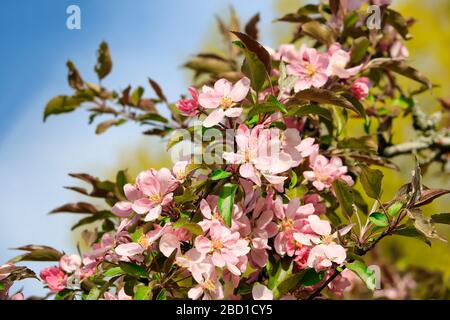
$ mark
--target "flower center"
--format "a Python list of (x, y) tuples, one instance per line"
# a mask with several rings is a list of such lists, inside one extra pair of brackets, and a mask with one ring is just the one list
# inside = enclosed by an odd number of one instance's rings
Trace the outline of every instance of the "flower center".
[(231, 100), (232, 99), (228, 97), (224, 97), (222, 98), (221, 99), (221, 104), (222, 108), (227, 109), (233, 106), (234, 104), (235, 103)]
[(152, 202), (157, 203), (161, 203), (163, 199), (163, 197), (159, 194), (153, 194), (149, 196), (149, 200)]
[(322, 238), (322, 242), (325, 244), (330, 244), (334, 243), (334, 237), (333, 239), (332, 235), (324, 235)]
[(220, 241), (214, 240), (212, 246), (213, 250), (221, 250), (224, 246)]
[(294, 225), (294, 223), (293, 219), (283, 219), (281, 223), (281, 227), (284, 231), (288, 231), (292, 229)]
[(147, 237), (143, 236), (141, 236), (138, 242), (144, 249), (147, 249), (150, 245), (149, 241), (148, 241)]
[(316, 72), (316, 70), (315, 66), (309, 63), (307, 63), (305, 67), (306, 71), (306, 73), (309, 77), (313, 76)]
[(215, 292), (215, 286), (213, 282), (209, 279), (207, 280), (203, 283), (201, 285), (202, 288), (207, 290), (211, 292)]

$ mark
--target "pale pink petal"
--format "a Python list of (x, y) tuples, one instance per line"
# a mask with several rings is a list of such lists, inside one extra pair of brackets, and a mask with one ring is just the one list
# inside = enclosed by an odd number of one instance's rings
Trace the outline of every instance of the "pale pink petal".
[(238, 107), (234, 107), (232, 108), (226, 109), (224, 113), (225, 115), (226, 116), (232, 118), (238, 117), (242, 114), (243, 108)]
[(211, 127), (218, 124), (219, 123), (224, 119), (225, 115), (225, 114), (224, 110), (220, 109), (217, 109), (207, 116), (203, 122), (203, 126), (207, 128)]
[(114, 214), (120, 217), (127, 217), (131, 214), (132, 210), (132, 205), (130, 202), (126, 201), (121, 201), (116, 203), (115, 203), (111, 210)]
[(179, 251), (180, 245), (180, 243), (175, 235), (169, 233), (165, 233), (161, 238), (159, 244), (159, 248), (161, 252), (164, 256), (169, 257), (175, 249)]
[(159, 205), (158, 205), (153, 208), (149, 210), (149, 212), (144, 219), (144, 221), (149, 222), (147, 221), (152, 221), (156, 219), (160, 216), (162, 209), (163, 208)]
[(200, 298), (200, 297), (203, 293), (203, 288), (201, 286), (197, 286), (192, 288), (188, 291), (188, 297), (193, 300), (196, 300)]
[(195, 247), (200, 253), (204, 253), (205, 254), (210, 252), (211, 248), (211, 243), (209, 239), (203, 236), (199, 236), (195, 239), (194, 244), (195, 242)]
[(132, 205), (132, 209), (138, 214), (144, 214), (146, 213), (152, 208), (153, 204), (148, 198), (143, 198), (135, 201)]
[(232, 89), (232, 85), (231, 82), (223, 78), (218, 80), (217, 80), (214, 85), (214, 89), (216, 93), (223, 97), (229, 96), (230, 93)]
[(144, 196), (142, 192), (135, 186), (131, 184), (125, 184), (124, 187), (124, 193), (128, 200), (130, 201), (134, 201), (139, 199), (143, 197)]
[(255, 284), (252, 289), (252, 296), (254, 300), (273, 300), (273, 295), (272, 291), (267, 288), (267, 287), (263, 285), (258, 283), (259, 284)]
[(331, 227), (329, 222), (325, 220), (321, 220), (317, 215), (312, 215), (308, 216), (308, 221), (310, 225), (312, 230), (317, 234), (322, 235), (330, 235), (331, 231)]
[(211, 219), (212, 217), (211, 213), (211, 209), (208, 203), (205, 199), (202, 199), (200, 203), (200, 210), (204, 217), (208, 219)]
[(243, 78), (235, 83), (231, 91), (228, 96), (235, 102), (239, 102), (243, 100), (247, 95), (249, 91), (250, 87), (250, 80), (246, 77)]
[(115, 248), (115, 252), (119, 255), (121, 256), (130, 257), (143, 253), (144, 251), (143, 247), (140, 244), (136, 243), (128, 243), (124, 244), (121, 244)]

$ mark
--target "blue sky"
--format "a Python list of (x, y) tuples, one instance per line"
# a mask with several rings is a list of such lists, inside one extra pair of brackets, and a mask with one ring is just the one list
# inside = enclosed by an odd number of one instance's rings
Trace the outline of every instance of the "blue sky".
[[(148, 144), (150, 154), (155, 154), (164, 149), (159, 142), (140, 135), (140, 128), (130, 125), (115, 128), (100, 136), (94, 136), (94, 127), (87, 127), (87, 113), (77, 111), (72, 114), (48, 119), (46, 123), (42, 123), (42, 111), (47, 101), (53, 96), (71, 92), (66, 81), (67, 72), (65, 64), (68, 58), (74, 61), (86, 81), (95, 81), (95, 75), (92, 69), (96, 58), (95, 53), (100, 42), (106, 40), (110, 45), (114, 62), (113, 73), (103, 82), (108, 88), (123, 89), (129, 84), (147, 86), (147, 77), (152, 77), (159, 82), (170, 99), (175, 101), (188, 85), (186, 75), (180, 67), (187, 58), (198, 51), (215, 26), (215, 15), (228, 15), (228, 6), (232, 4), (245, 21), (258, 11), (262, 14), (263, 30), (270, 34), (271, 23), (276, 16), (273, 1), (253, 1), (191, 0), (130, 1), (116, 0), (47, 0), (33, 1), (1, 0), (0, 5), (0, 32), (2, 43), (0, 54), (0, 174), (2, 181), (0, 196), (0, 264), (18, 253), (7, 249), (28, 244), (46, 244), (74, 254), (73, 236), (69, 232), (70, 226), (77, 217), (66, 215), (47, 216), (48, 211), (61, 204), (79, 199), (75, 195), (63, 189), (62, 185), (70, 185), (73, 181), (67, 176), (67, 172), (92, 172), (102, 176), (117, 165), (119, 152), (127, 152), (134, 145), (140, 143)], [(66, 25), (66, 7), (75, 3), (81, 7), (81, 30), (67, 30)], [(25, 287), (25, 295), (43, 293), (37, 281), (27, 280), (19, 284)], [(32, 264), (37, 271), (46, 264)], [(266, 37), (265, 44), (272, 45), (271, 39)]]

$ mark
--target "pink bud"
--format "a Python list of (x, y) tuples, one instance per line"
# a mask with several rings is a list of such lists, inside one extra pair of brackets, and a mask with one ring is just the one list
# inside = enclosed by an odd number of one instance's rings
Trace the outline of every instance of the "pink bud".
[(351, 88), (353, 96), (359, 100), (364, 100), (369, 94), (369, 79), (366, 77), (362, 77), (353, 82)]
[(189, 87), (189, 92), (191, 93), (192, 99), (180, 99), (176, 104), (177, 107), (184, 115), (189, 116), (194, 116), (198, 114), (198, 94), (197, 90), (193, 87)]

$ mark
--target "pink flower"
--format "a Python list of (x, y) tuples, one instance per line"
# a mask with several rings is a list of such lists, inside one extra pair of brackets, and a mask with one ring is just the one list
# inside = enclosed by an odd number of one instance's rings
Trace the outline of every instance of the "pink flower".
[(273, 59), (276, 60), (282, 60), (289, 63), (300, 60), (298, 59), (301, 59), (299, 52), (298, 52), (293, 44), (282, 44), (276, 52), (272, 49), (272, 53), (271, 54)]
[(258, 283), (254, 285), (252, 289), (252, 296), (254, 300), (273, 300), (273, 294), (271, 290), (270, 290), (265, 286), (261, 284)]
[(401, 40), (396, 40), (391, 46), (389, 50), (390, 56), (395, 59), (405, 59), (409, 57), (409, 52), (407, 48)]
[(293, 233), (301, 230), (304, 225), (304, 218), (314, 213), (314, 207), (312, 204), (308, 204), (301, 206), (298, 198), (294, 198), (286, 205), (282, 203), (281, 198), (278, 197), (274, 202), (273, 209), (275, 215), (278, 219), (279, 232), (275, 238), (274, 245), (275, 251), (281, 255), (286, 254), (287, 244), (291, 239)]
[(335, 43), (330, 46), (329, 51), (330, 59), (330, 63), (328, 67), (328, 75), (335, 75), (342, 79), (346, 79), (357, 74), (361, 69), (362, 65), (346, 69), (347, 64), (350, 62), (350, 53), (347, 52), (341, 49), (340, 43)]
[[(340, 265), (346, 260), (346, 251), (342, 246), (335, 243), (335, 239), (337, 238), (337, 233), (331, 234), (331, 226), (329, 222), (325, 220), (321, 220), (317, 215), (312, 215), (308, 217), (308, 221), (311, 228), (318, 236), (309, 238), (309, 242), (318, 244), (311, 249), (307, 262), (308, 267), (314, 268), (318, 271), (331, 267), (333, 263)], [(294, 235), (294, 237), (302, 235)]]
[(301, 159), (301, 154), (302, 150), (296, 149), (299, 147), (300, 137), (296, 140), (292, 135), (288, 135), (276, 128), (268, 129), (264, 129), (262, 125), (258, 125), (251, 130), (245, 125), (241, 124), (237, 130), (237, 133), (235, 138), (238, 149), (236, 153), (232, 152), (224, 152), (223, 157), (228, 163), (240, 165), (239, 169), (239, 173), (241, 177), (251, 180), (257, 185), (261, 186), (261, 175), (271, 184), (282, 187), (282, 184), (287, 177), (279, 176), (279, 174), (284, 172), (297, 165)]
[(300, 50), (300, 55), (301, 59), (293, 61), (286, 67), (288, 74), (297, 76), (298, 78), (294, 86), (294, 91), (296, 92), (313, 87), (320, 88), (328, 81), (329, 56), (325, 53), (318, 53), (316, 49), (312, 48), (307, 48), (303, 46)]
[(215, 223), (210, 227), (209, 234), (210, 239), (204, 236), (198, 236), (195, 240), (194, 244), (196, 249), (201, 253), (211, 255), (211, 260), (214, 265), (221, 268), (225, 267), (234, 274), (240, 275), (241, 271), (236, 266), (239, 262), (239, 257), (247, 254), (250, 250), (247, 240), (240, 238), (240, 234), (237, 232), (231, 232), (231, 230), (217, 223)]
[(202, 107), (209, 109), (216, 109), (211, 113), (209, 114), (203, 122), (203, 126), (207, 127), (211, 127), (221, 122), (226, 117), (234, 118), (240, 116), (243, 110), (241, 107), (236, 107), (237, 103), (245, 99), (250, 89), (250, 81), (246, 76), (233, 85), (227, 79), (220, 79), (214, 84), (214, 88), (203, 85), (202, 92), (199, 96), (199, 102)]
[(144, 252), (144, 248), (138, 243), (131, 242), (118, 245), (115, 249), (115, 251), (119, 256), (127, 258), (131, 258), (141, 254)]
[(324, 203), (320, 202), (320, 196), (317, 194), (308, 194), (303, 197), (304, 204), (305, 203), (306, 204), (310, 203), (313, 204), (315, 210), (315, 214), (320, 215), (325, 213), (326, 211), (326, 207)]
[(195, 116), (198, 114), (198, 105), (199, 105), (198, 101), (199, 95), (197, 91), (194, 87), (191, 87), (188, 89), (192, 97), (192, 99), (180, 99), (176, 104), (177, 108), (185, 115), (190, 117)]
[(75, 254), (71, 255), (65, 255), (61, 257), (59, 263), (60, 267), (64, 272), (68, 273), (72, 273), (78, 270), (81, 266), (81, 257)]
[(198, 285), (195, 286), (188, 291), (188, 295), (189, 299), (198, 300), (201, 296), (203, 300), (219, 300), (224, 298), (224, 294), (222, 286), (214, 271), (210, 273), (202, 273), (202, 280), (198, 281)]
[(40, 276), (43, 281), (47, 284), (49, 288), (52, 292), (56, 293), (64, 289), (66, 285), (67, 281), (67, 276), (62, 270), (55, 266), (51, 267), (49, 267), (44, 269), (40, 272)]
[(187, 269), (191, 273), (193, 278), (199, 283), (203, 281), (203, 274), (210, 274), (214, 271), (214, 266), (211, 261), (209, 257), (194, 248), (192, 248), (183, 255), (176, 257), (176, 264)]
[(310, 156), (310, 167), (313, 171), (304, 171), (303, 174), (306, 179), (313, 182), (312, 183), (315, 188), (320, 191), (324, 190), (326, 188), (330, 188), (332, 184), (335, 179), (340, 178), (344, 180), (349, 186), (353, 185), (353, 181), (350, 176), (346, 175), (347, 171), (347, 167), (343, 165), (342, 160), (338, 157), (334, 156), (329, 160), (325, 157), (316, 153)]
[(124, 187), (124, 191), (126, 196), (129, 201), (121, 201), (115, 204), (111, 211), (121, 217), (126, 217), (133, 211), (140, 215), (146, 214), (144, 221), (153, 221), (159, 217), (163, 208), (173, 201), (173, 192), (178, 186), (177, 180), (172, 174), (170, 170), (166, 168), (163, 168), (158, 171), (153, 169), (142, 172), (138, 175), (135, 185), (127, 184)]
[(351, 90), (354, 97), (359, 100), (364, 100), (369, 94), (369, 79), (366, 77), (361, 77), (354, 81), (351, 87)]
[(188, 161), (177, 161), (174, 165), (172, 170), (176, 178), (176, 179), (179, 183), (183, 183), (186, 177), (186, 168), (189, 163)]

